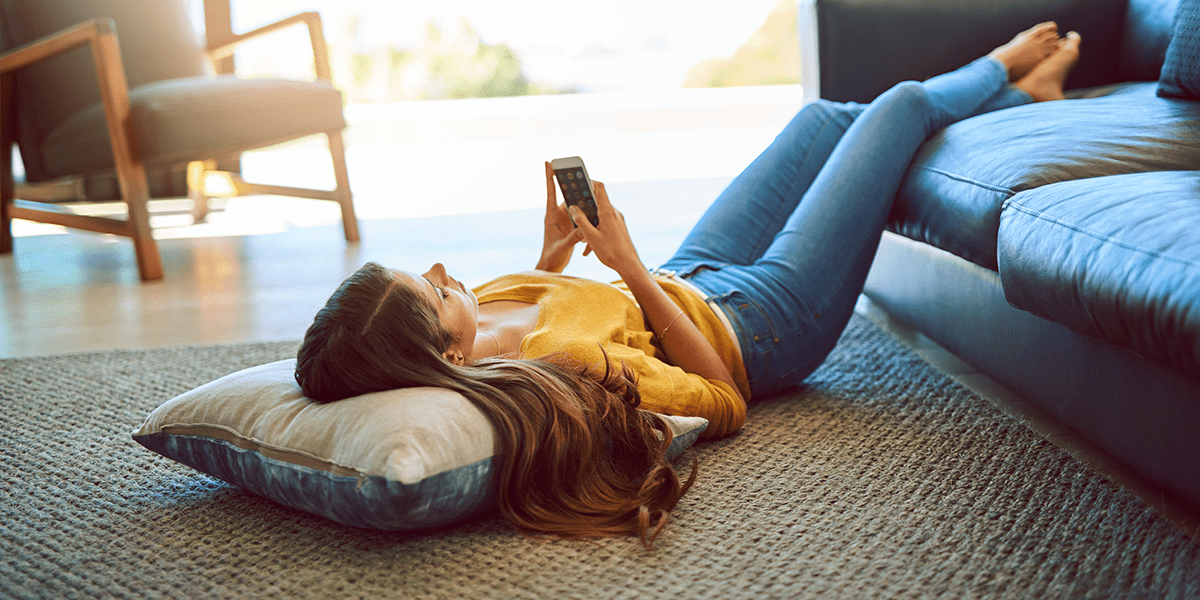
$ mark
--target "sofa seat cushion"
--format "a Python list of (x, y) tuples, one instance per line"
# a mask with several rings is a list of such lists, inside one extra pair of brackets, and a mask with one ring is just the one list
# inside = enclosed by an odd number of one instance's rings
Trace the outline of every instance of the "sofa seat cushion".
[(973, 117), (946, 128), (926, 143), (910, 168), (892, 211), (889, 228), (897, 233), (941, 248), (989, 269), (997, 270), (996, 241), (1002, 204), (1016, 193), (1059, 182), (1130, 173), (1194, 169), (1200, 162), (1200, 102), (1156, 97), (1155, 82), (1128, 85), (1101, 97), (1029, 104)]
[[(231, 76), (174, 79), (148, 84), (130, 90), (130, 140), (134, 157), (149, 165), (167, 165), (201, 159), (218, 158), (312, 134), (342, 130), (345, 126), (341, 93), (326, 82), (273, 79), (243, 79)], [(44, 165), (50, 177), (104, 171), (114, 168), (113, 156), (103, 106), (97, 103), (72, 117), (47, 135), (43, 151)]]
[(1014, 306), (1139, 354), (1200, 381), (1200, 234), (1200, 171), (1129, 174), (1058, 183), (1019, 193), (1006, 202), (1001, 213), (998, 242), (1000, 278), (1007, 301)]

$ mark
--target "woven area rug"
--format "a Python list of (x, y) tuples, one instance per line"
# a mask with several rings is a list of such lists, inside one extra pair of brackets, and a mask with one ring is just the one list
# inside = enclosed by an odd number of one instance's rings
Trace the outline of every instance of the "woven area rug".
[(350, 528), (275, 504), (153, 454), (131, 441), (129, 434), (154, 407), (179, 393), (235, 370), (291, 356), (296, 344), (282, 343), (114, 352), (0, 361), (0, 596), (71, 598), (137, 597), (436, 598), (868, 598), (872, 597), (1035, 598), (1183, 598), (1200, 596), (1200, 548), (1147, 506), (937, 371), (873, 324), (857, 316), (826, 365), (800, 389), (753, 403), (748, 424), (739, 435), (695, 447), (701, 475), (652, 551), (632, 540), (567, 541), (526, 537), (498, 519), (433, 532), (398, 534)]

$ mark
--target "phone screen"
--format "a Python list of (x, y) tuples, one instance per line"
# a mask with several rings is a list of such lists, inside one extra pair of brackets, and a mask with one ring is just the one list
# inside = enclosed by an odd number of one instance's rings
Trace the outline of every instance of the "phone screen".
[(569, 205), (577, 206), (586, 215), (593, 226), (599, 226), (599, 222), (596, 205), (590, 180), (582, 166), (574, 166), (555, 169), (555, 175), (564, 197), (564, 201)]

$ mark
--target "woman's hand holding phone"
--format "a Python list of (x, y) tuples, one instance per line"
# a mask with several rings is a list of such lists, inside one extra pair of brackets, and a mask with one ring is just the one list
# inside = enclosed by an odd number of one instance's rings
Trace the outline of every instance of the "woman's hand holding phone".
[(636, 274), (645, 274), (646, 270), (638, 255), (628, 231), (622, 214), (613, 207), (601, 182), (593, 180), (595, 197), (600, 227), (593, 226), (582, 210), (574, 206), (568, 208), (571, 218), (587, 244), (585, 255), (589, 252), (595, 253), (600, 262), (617, 272), (627, 282), (627, 275)]
[[(626, 227), (623, 215), (612, 206), (602, 183), (589, 179), (579, 157), (570, 157), (549, 162), (545, 164), (547, 194), (542, 254), (537, 269), (552, 272), (561, 272), (568, 264), (575, 245), (581, 241), (587, 242), (583, 256), (595, 252), (601, 263), (616, 271), (625, 280), (629, 274), (646, 272)], [(577, 201), (584, 203), (584, 207), (570, 203), (559, 204), (556, 177), (565, 194), (574, 193)], [(595, 208), (594, 220), (587, 214)], [(590, 189), (586, 191), (577, 188), (581, 184)]]
[[(744, 406), (744, 400), (730, 372), (712, 345), (686, 313), (671, 299), (658, 282), (642, 263), (630, 236), (622, 214), (613, 207), (602, 183), (593, 181), (599, 227), (593, 226), (583, 210), (575, 206), (569, 206), (570, 214), (588, 247), (602, 263), (618, 273), (636, 299), (651, 330), (657, 335), (668, 362), (688, 372), (710, 380), (722, 381), (732, 389)], [(665, 335), (669, 328), (670, 335)]]
[(568, 264), (576, 244), (583, 240), (582, 232), (574, 226), (565, 204), (558, 204), (554, 172), (549, 161), (545, 165), (546, 187), (546, 209), (544, 219), (544, 236), (542, 252), (536, 269), (560, 274)]

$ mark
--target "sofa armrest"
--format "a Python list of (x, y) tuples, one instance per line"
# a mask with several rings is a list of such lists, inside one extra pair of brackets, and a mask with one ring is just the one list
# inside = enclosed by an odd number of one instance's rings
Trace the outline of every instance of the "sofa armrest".
[(922, 80), (957, 68), (1007, 42), (1016, 33), (1042, 21), (1055, 20), (1062, 31), (1077, 30), (1084, 37), (1080, 61), (1067, 83), (1068, 89), (1117, 83), (1118, 48), (1122, 35), (1127, 0), (816, 0), (817, 29), (819, 38), (820, 96), (828, 100), (867, 102), (896, 83), (906, 80)]

